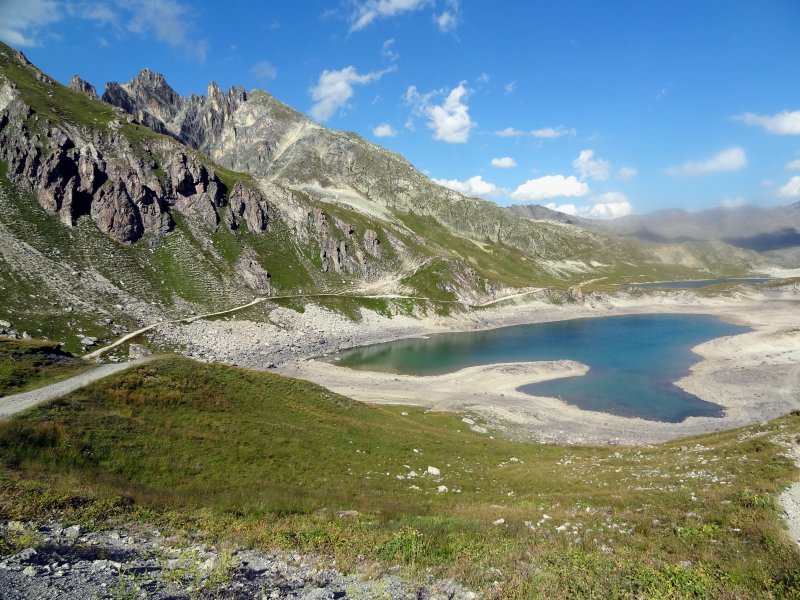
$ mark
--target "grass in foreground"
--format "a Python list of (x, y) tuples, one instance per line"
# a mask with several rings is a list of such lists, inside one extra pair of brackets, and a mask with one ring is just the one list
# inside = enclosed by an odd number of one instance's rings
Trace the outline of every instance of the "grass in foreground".
[(89, 369), (91, 364), (61, 350), (57, 343), (43, 340), (22, 340), (0, 337), (0, 396), (24, 391), (55, 382), (78, 374)]
[[(40, 519), (55, 515), (67, 521), (102, 524), (139, 518), (173, 530), (203, 530), (214, 538), (265, 547), (293, 548), (333, 557), (340, 567), (401, 564), (413, 572), (430, 568), (438, 576), (451, 576), (494, 597), (659, 597), (779, 598), (800, 596), (800, 555), (779, 524), (775, 496), (796, 471), (776, 440), (795, 440), (800, 432), (800, 415), (788, 416), (765, 425), (643, 448), (562, 447), (515, 443), (469, 432), (459, 417), (404, 408), (365, 406), (304, 381), (217, 365), (203, 365), (179, 358), (145, 364), (0, 424), (0, 515), (5, 518)], [(358, 510), (355, 519), (337, 516), (339, 510)], [(425, 474), (429, 465), (440, 469), (440, 476)]]

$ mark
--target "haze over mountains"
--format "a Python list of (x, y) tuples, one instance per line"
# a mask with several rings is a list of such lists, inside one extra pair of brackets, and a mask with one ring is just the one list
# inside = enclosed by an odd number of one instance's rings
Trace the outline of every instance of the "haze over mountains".
[(690, 212), (678, 209), (663, 210), (641, 215), (635, 214), (613, 219), (587, 219), (563, 213), (539, 205), (515, 205), (508, 208), (514, 213), (529, 218), (576, 224), (583, 227), (620, 235), (631, 236), (645, 241), (666, 242), (705, 241), (714, 240), (723, 241), (734, 246), (766, 254), (790, 267), (798, 267), (798, 248), (800, 248), (800, 201), (786, 206), (761, 207), (749, 205), (715, 208), (697, 212)]

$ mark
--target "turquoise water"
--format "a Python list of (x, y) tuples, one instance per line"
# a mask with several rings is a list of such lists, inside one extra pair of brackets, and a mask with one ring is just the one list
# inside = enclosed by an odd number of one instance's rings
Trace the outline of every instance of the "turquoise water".
[(668, 422), (679, 422), (690, 416), (722, 416), (722, 408), (684, 392), (672, 383), (688, 374), (690, 366), (700, 359), (690, 349), (700, 343), (714, 338), (742, 333), (750, 330), (705, 315), (636, 315), (571, 320), (509, 327), (485, 331), (436, 335), (426, 339), (409, 339), (349, 350), (334, 357), (336, 364), (356, 369), (425, 376), (452, 372), (466, 367), (493, 363), (572, 359), (588, 365), (591, 370), (584, 376), (564, 378), (521, 387), (521, 391), (534, 395), (557, 397), (583, 409)]
[(721, 279), (693, 280), (675, 281), (653, 282), (649, 283), (633, 284), (629, 287), (640, 288), (700, 288), (713, 285), (724, 284), (737, 283), (760, 284), (770, 280), (769, 278), (723, 278)]

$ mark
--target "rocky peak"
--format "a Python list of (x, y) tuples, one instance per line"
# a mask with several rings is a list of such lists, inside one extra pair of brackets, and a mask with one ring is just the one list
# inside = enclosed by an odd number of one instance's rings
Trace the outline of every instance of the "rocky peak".
[(109, 83), (103, 95), (103, 100), (128, 112), (140, 123), (158, 132), (170, 135), (187, 145), (208, 155), (214, 155), (213, 150), (233, 114), (248, 98), (244, 88), (234, 86), (225, 93), (213, 80), (208, 87), (207, 96), (194, 95), (184, 98), (167, 83), (163, 75), (144, 69), (127, 84)]
[[(162, 74), (152, 72), (148, 69), (144, 69), (127, 84), (119, 84), (115, 82), (108, 83), (102, 99), (110, 104), (115, 105), (130, 113), (140, 122), (162, 133), (170, 128), (167, 125), (183, 107), (185, 101), (166, 81)], [(154, 124), (153, 118), (160, 123), (160, 127)]]
[(70, 88), (76, 91), (83, 93), (91, 99), (95, 100), (99, 99), (98, 95), (94, 86), (81, 78), (75, 73), (70, 80)]

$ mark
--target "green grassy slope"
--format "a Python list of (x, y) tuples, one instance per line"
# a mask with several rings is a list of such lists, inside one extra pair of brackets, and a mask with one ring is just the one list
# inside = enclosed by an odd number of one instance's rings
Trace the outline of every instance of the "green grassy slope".
[(76, 375), (90, 368), (91, 364), (60, 350), (57, 344), (44, 340), (14, 340), (0, 336), (0, 396), (24, 391)]
[[(515, 443), (469, 432), (457, 416), (396, 407), (367, 406), (329, 392), (319, 386), (274, 375), (171, 358), (133, 369), (0, 424), (0, 513), (4, 518), (27, 519), (57, 515), (68, 521), (148, 520), (170, 529), (203, 529), (213, 536), (266, 548), (278, 546), (332, 555), (341, 567), (373, 560), (453, 577), (494, 597), (725, 597), (796, 597), (800, 592), (800, 555), (779, 524), (774, 495), (795, 476), (795, 468), (772, 440), (800, 435), (800, 416), (789, 416), (764, 425), (643, 448), (558, 447)], [(357, 518), (337, 518), (338, 510), (359, 510)], [(423, 474), (430, 465), (442, 471), (438, 477)]]

